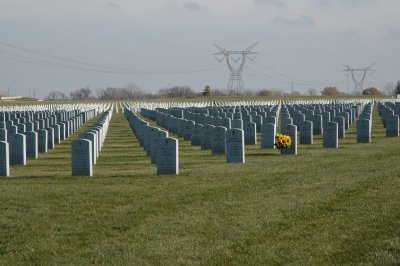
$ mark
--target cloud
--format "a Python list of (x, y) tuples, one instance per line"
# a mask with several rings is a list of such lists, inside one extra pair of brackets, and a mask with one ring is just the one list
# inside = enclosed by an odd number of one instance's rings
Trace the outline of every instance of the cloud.
[(286, 3), (282, 0), (254, 0), (254, 5), (257, 6), (261, 6), (266, 5), (273, 6), (279, 8), (284, 8), (286, 7)]
[(315, 22), (313, 18), (309, 16), (303, 16), (305, 15), (294, 18), (287, 18), (279, 16), (274, 17), (272, 20), (273, 23), (285, 26), (291, 26), (289, 27), (300, 26), (314, 26), (315, 24)]
[(208, 10), (208, 7), (206, 6), (200, 5), (199, 3), (191, 1), (187, 1), (181, 4), (184, 10), (189, 11), (187, 12), (198, 13), (203, 12)]

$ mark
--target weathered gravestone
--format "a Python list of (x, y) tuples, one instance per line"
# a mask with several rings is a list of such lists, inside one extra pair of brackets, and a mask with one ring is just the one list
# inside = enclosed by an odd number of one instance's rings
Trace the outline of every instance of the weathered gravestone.
[(398, 137), (399, 135), (399, 116), (395, 115), (391, 115), (386, 118), (386, 136), (389, 137)]
[(177, 175), (179, 172), (179, 157), (178, 140), (173, 138), (165, 138), (160, 141), (157, 156), (157, 175)]
[(323, 143), (323, 147), (328, 148), (338, 148), (338, 124), (335, 122), (327, 122), (324, 126)]
[(33, 131), (30, 131), (25, 133), (26, 139), (26, 156), (30, 158), (34, 158), (37, 159), (38, 157), (38, 135), (37, 133)]
[(272, 123), (266, 123), (262, 125), (261, 130), (261, 148), (267, 148), (274, 149), (275, 147), (275, 143), (276, 129), (276, 125)]
[(244, 136), (244, 131), (240, 129), (232, 128), (232, 129), (226, 131), (226, 161), (229, 163), (245, 163), (245, 157)]
[(6, 177), (10, 176), (10, 172), (9, 153), (9, 143), (8, 143), (4, 141), (0, 141), (0, 176), (6, 176)]
[(300, 144), (313, 144), (313, 124), (311, 121), (305, 120), (300, 122), (299, 121), (299, 125), (300, 137), (299, 138)]
[(226, 146), (225, 148), (226, 142), (226, 134), (227, 128), (219, 126), (218, 126), (214, 128), (212, 138), (212, 143), (211, 150), (213, 155), (224, 154), (225, 154)]
[(289, 124), (290, 125), (286, 125), (284, 128), (280, 129), (282, 130), (282, 134), (289, 135), (291, 138), (291, 144), (290, 148), (287, 148), (281, 149), (281, 154), (284, 155), (297, 155), (297, 126)]
[(25, 135), (19, 134), (18, 133), (12, 135), (10, 141), (10, 164), (13, 165), (26, 165), (26, 139)]
[(72, 173), (72, 176), (93, 176), (92, 149), (92, 144), (90, 140), (84, 139), (79, 139), (72, 141), (71, 146)]

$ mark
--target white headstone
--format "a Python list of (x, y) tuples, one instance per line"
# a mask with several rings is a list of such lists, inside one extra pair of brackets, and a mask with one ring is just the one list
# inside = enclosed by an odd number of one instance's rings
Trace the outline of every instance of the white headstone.
[(211, 149), (212, 145), (213, 133), (215, 126), (209, 124), (205, 124), (202, 129), (201, 144), (201, 149), (203, 150), (207, 149)]
[(310, 121), (307, 120), (299, 122), (299, 126), (300, 136), (299, 138), (300, 144), (313, 144), (313, 123)]
[(256, 128), (256, 124), (252, 122), (245, 122), (244, 125), (244, 135), (245, 145), (253, 145), (257, 144), (257, 137)]
[(26, 156), (29, 158), (33, 158), (37, 159), (38, 157), (38, 133), (37, 133), (33, 131), (30, 131), (25, 133), (26, 139)]
[(395, 115), (391, 115), (386, 118), (386, 136), (389, 137), (398, 137), (399, 135), (399, 116)]
[(79, 136), (80, 139), (85, 139), (90, 140), (92, 148), (92, 153), (91, 151), (92, 157), (92, 162), (95, 166), (96, 165), (97, 159), (97, 148), (98, 150), (97, 141), (97, 134), (92, 132), (85, 131), (85, 132), (80, 133)]
[(276, 129), (276, 125), (272, 123), (266, 123), (262, 125), (261, 130), (261, 148), (275, 149), (275, 143)]
[(46, 129), (48, 133), (48, 149), (54, 149), (55, 145), (54, 130), (53, 128), (46, 128)]
[(289, 154), (297, 155), (297, 126), (289, 124), (290, 125), (287, 125), (283, 128), (281, 129), (282, 133), (282, 134), (289, 135), (291, 138), (291, 144), (290, 148), (287, 148), (281, 149), (281, 154), (284, 155), (291, 155)]
[(54, 129), (54, 141), (56, 144), (60, 143), (60, 126), (59, 124), (55, 124), (51, 127)]
[(151, 159), (151, 163), (156, 163), (157, 161), (157, 155), (159, 148), (159, 142), (168, 137), (168, 133), (167, 131), (159, 130), (153, 132), (153, 136), (151, 138), (151, 143), (150, 147), (151, 147), (150, 153)]
[(232, 128), (232, 129), (226, 131), (226, 161), (229, 163), (245, 163), (245, 156), (244, 135), (244, 131), (240, 129)]
[(201, 145), (202, 131), (203, 125), (201, 124), (196, 124), (192, 127), (191, 138), (191, 145), (194, 146), (199, 146)]
[(213, 155), (221, 154), (225, 154), (226, 147), (225, 149), (226, 141), (226, 134), (227, 128), (220, 126), (218, 126), (214, 128), (213, 132), (212, 141), (212, 145), (211, 150)]
[(37, 129), (38, 137), (38, 148), (39, 152), (47, 152), (48, 150), (48, 131), (44, 129), (39, 129), (38, 131)]
[(9, 143), (2, 141), (0, 141), (0, 176), (6, 176), (6, 177), (10, 176), (10, 172), (9, 153)]
[(179, 172), (179, 163), (178, 140), (173, 138), (164, 138), (159, 143), (159, 147), (157, 155), (157, 174), (162, 175), (166, 174), (177, 175)]
[(79, 139), (72, 141), (71, 146), (72, 171), (72, 176), (93, 176), (92, 149), (92, 144), (90, 140), (84, 139)]
[(357, 120), (357, 143), (371, 143), (371, 120), (365, 119), (361, 119)]
[(13, 165), (26, 165), (26, 139), (25, 135), (16, 133), (18, 134), (12, 134), (10, 141), (10, 164)]
[(340, 139), (344, 139), (345, 137), (345, 125), (346, 121), (344, 117), (340, 116), (337, 116), (332, 120), (338, 124), (338, 138)]
[(335, 122), (326, 122), (328, 123), (324, 124), (323, 143), (323, 147), (328, 148), (338, 148), (338, 124)]
[(5, 129), (0, 129), (0, 141), (8, 142), (7, 134), (7, 130)]
[(231, 121), (231, 126), (232, 130), (234, 128), (239, 129), (243, 129), (243, 120), (239, 119), (234, 119), (232, 120)]

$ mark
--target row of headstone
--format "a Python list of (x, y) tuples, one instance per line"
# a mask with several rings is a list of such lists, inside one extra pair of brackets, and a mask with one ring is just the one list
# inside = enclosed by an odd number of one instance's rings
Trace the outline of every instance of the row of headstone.
[[(323, 141), (323, 147), (332, 148), (338, 148), (338, 139), (345, 138), (345, 131), (355, 119), (357, 113), (359, 113), (363, 104), (348, 104), (329, 107), (322, 106), (319, 111), (315, 106), (313, 110), (301, 107), (305, 114), (298, 110), (292, 107), (294, 119), (291, 118), (288, 108), (282, 108), (281, 119), (281, 128), (284, 129), (291, 125), (296, 124), (296, 136), (299, 128), (300, 144), (313, 144), (313, 134), (323, 134)], [(217, 115), (222, 114), (222, 117), (216, 117), (210, 116), (210, 109), (198, 109), (194, 116), (196, 120), (201, 120), (211, 123), (204, 125), (192, 120), (185, 119), (182, 117), (193, 117), (193, 112), (181, 109), (165, 110), (166, 109), (148, 110), (142, 107), (141, 114), (146, 117), (154, 120), (160, 125), (175, 133), (186, 140), (191, 140), (192, 145), (199, 145), (203, 149), (211, 149), (213, 130), (217, 128), (213, 123), (220, 122), (224, 119), (230, 119), (226, 113), (217, 110)], [(257, 130), (261, 131), (261, 148), (275, 148), (276, 122), (276, 117), (272, 117), (273, 123), (262, 123), (258, 124), (246, 121), (252, 121), (253, 117), (245, 113), (240, 112), (236, 113), (231, 113), (233, 120), (229, 120), (231, 128), (240, 128), (244, 130), (244, 144), (257, 144)], [(323, 133), (323, 127), (328, 131), (324, 135)], [(314, 121), (304, 120), (307, 118)], [(295, 144), (297, 145), (297, 138)]]
[(373, 112), (372, 104), (367, 104), (363, 109), (360, 114), (359, 118), (356, 125), (357, 129), (357, 143), (371, 143), (372, 120), (372, 110)]
[(399, 102), (395, 103), (389, 102), (381, 103), (383, 102), (378, 102), (377, 106), (378, 112), (381, 117), (381, 118), (384, 128), (386, 128), (386, 136), (389, 137), (398, 137), (399, 135), (399, 118), (400, 104)]
[(179, 174), (179, 145), (178, 140), (174, 138), (170, 138), (168, 132), (152, 126), (140, 117), (133, 111), (126, 107), (123, 112), (125, 117), (128, 121), (129, 125), (139, 142), (141, 147), (145, 150), (147, 155), (151, 157), (151, 163), (155, 163), (157, 167), (157, 174), (159, 175), (170, 174), (175, 175)]
[(72, 176), (93, 176), (93, 165), (95, 165), (98, 157), (103, 146), (108, 130), (110, 121), (112, 117), (112, 109), (111, 109), (104, 112), (93, 126), (84, 132), (80, 133), (77, 140), (72, 141), (71, 148)]
[[(37, 159), (39, 152), (46, 152), (50, 149), (54, 148), (56, 143), (59, 143), (79, 128), (82, 124), (82, 112), (77, 110), (66, 113), (64, 112), (32, 112), (28, 111), (22, 112), (0, 112), (0, 154), (7, 157), (0, 158), (2, 164), (1, 168), (5, 170), (0, 173), (1, 176), (9, 176), (10, 172), (9, 165), (26, 165), (27, 158)], [(89, 113), (88, 118), (93, 111), (84, 111)], [(70, 118), (64, 122), (63, 118)]]

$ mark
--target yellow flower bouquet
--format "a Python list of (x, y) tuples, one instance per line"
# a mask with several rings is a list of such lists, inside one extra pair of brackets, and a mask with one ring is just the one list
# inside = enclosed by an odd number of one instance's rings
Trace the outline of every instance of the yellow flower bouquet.
[(290, 148), (291, 144), (291, 137), (288, 135), (281, 134), (277, 134), (275, 138), (275, 146), (279, 149), (281, 149)]

